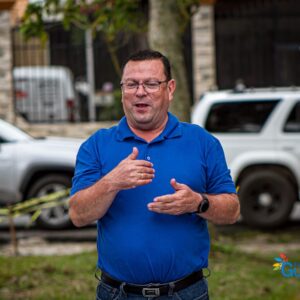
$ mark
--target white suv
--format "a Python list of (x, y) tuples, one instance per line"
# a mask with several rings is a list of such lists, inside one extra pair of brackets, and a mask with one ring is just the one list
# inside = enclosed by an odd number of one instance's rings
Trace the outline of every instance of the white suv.
[[(14, 126), (0, 119), (0, 207), (19, 202), (24, 201), (25, 199), (38, 197), (70, 187), (75, 165), (76, 155), (82, 140), (78, 139), (64, 138), (56, 138), (52, 137), (36, 139), (23, 132)], [(44, 209), (37, 221), (38, 224), (46, 228), (57, 229), (63, 228), (71, 224), (68, 215), (68, 206), (59, 206), (49, 209)]]
[(296, 201), (299, 201), (300, 196), (300, 90), (280, 88), (281, 89), (246, 89), (240, 92), (228, 91), (211, 92), (204, 94), (194, 108), (192, 115), (192, 122), (200, 125), (217, 137), (222, 143), (227, 161), (234, 181), (239, 188), (239, 195), (243, 220), (247, 223), (259, 227), (271, 227), (278, 226), (287, 221)]

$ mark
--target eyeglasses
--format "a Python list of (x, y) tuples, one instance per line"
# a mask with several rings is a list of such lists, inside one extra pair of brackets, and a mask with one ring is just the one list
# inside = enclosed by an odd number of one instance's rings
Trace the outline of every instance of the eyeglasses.
[(136, 92), (141, 84), (146, 92), (149, 93), (153, 93), (159, 91), (160, 87), (161, 84), (164, 83), (168, 82), (168, 80), (162, 81), (151, 80), (140, 83), (139, 82), (130, 80), (131, 81), (121, 82), (120, 84), (123, 91), (123, 92), (131, 94), (137, 93)]

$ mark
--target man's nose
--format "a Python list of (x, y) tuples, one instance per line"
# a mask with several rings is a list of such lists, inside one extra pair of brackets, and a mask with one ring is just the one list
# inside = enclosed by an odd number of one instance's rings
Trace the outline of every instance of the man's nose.
[(146, 94), (146, 93), (143, 83), (139, 83), (138, 88), (137, 86), (136, 94), (138, 95), (142, 95)]

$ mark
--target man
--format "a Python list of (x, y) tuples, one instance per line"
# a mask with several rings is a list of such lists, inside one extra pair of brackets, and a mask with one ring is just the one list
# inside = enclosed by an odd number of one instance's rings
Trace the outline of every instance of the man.
[(239, 215), (239, 205), (234, 186), (227, 167), (222, 149), (218, 141), (199, 126), (179, 122), (177, 118), (167, 111), (172, 100), (176, 85), (175, 81), (172, 77), (168, 59), (159, 52), (145, 50), (132, 55), (125, 64), (121, 82), (123, 107), (125, 114), (118, 125), (108, 129), (99, 130), (84, 143), (79, 150), (70, 201), (70, 216), (75, 226), (83, 226), (97, 220), (98, 230), (97, 246), (98, 250), (98, 266), (102, 271), (102, 277), (97, 289), (97, 299), (142, 299), (146, 298), (173, 299), (208, 299), (208, 291), (206, 282), (203, 278), (202, 269), (208, 267), (209, 239), (206, 220), (221, 224), (234, 223)]

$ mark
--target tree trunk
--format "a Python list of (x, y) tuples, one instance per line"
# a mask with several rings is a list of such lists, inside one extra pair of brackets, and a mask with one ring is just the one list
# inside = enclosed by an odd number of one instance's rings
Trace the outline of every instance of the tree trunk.
[(177, 86), (174, 98), (170, 108), (170, 111), (176, 115), (181, 121), (190, 121), (190, 98), (187, 81), (186, 71), (186, 67), (184, 62), (182, 38), (182, 30), (180, 27), (181, 21), (178, 6), (176, 0), (150, 0), (150, 8), (149, 35), (148, 37), (150, 46), (153, 50), (159, 51), (169, 58), (171, 65), (174, 79), (176, 80)]

